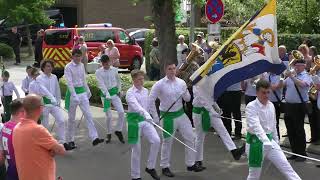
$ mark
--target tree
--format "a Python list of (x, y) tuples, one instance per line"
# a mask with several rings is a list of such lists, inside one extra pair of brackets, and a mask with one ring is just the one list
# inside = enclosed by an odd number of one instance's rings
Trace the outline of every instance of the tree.
[[(160, 55), (160, 70), (162, 77), (164, 74), (164, 68), (165, 64), (172, 63), (177, 63), (176, 48), (176, 44), (177, 42), (175, 34), (176, 31), (175, 24), (176, 11), (179, 7), (181, 3), (181, 0), (151, 0), (152, 4), (153, 20), (156, 30), (155, 35), (158, 38)], [(205, 0), (193, 0), (192, 2), (200, 5), (204, 5)], [(129, 0), (134, 3), (137, 3), (143, 0)]]
[(53, 23), (45, 13), (44, 9), (51, 7), (55, 2), (55, 0), (4, 0), (0, 0), (0, 17), (8, 17), (8, 20), (11, 25), (21, 24), (22, 23), (26, 25), (27, 29), (27, 34), (29, 51), (29, 55), (33, 55), (32, 44), (29, 26), (29, 24), (38, 24), (49, 25)]

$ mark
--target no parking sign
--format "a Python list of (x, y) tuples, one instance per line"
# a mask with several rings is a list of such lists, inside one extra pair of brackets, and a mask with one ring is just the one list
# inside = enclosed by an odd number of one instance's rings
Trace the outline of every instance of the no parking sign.
[(219, 21), (220, 21), (224, 14), (224, 5), (222, 1), (223, 0), (207, 0), (206, 6), (205, 8), (205, 12), (208, 19), (211, 23), (215, 23)]

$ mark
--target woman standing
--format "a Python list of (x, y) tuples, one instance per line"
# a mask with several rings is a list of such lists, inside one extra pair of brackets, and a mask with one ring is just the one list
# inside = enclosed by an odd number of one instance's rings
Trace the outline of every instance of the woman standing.
[(116, 48), (113, 40), (108, 40), (106, 44), (107, 46), (106, 51), (105, 49), (105, 54), (110, 58), (113, 66), (115, 67), (119, 67), (120, 65), (120, 60), (119, 62), (120, 56), (120, 55), (119, 51), (117, 47)]
[(88, 72), (87, 69), (88, 59), (87, 46), (85, 42), (85, 40), (83, 36), (80, 36), (78, 42), (79, 40), (79, 49), (81, 50), (82, 54), (82, 62), (84, 65), (84, 66), (86, 73)]

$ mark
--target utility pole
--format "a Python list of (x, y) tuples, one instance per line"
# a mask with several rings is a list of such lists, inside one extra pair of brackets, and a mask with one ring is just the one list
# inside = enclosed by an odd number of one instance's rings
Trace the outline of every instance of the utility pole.
[(190, 7), (191, 5), (190, 12), (190, 28), (189, 41), (189, 45), (194, 42), (194, 36), (195, 20), (195, 12), (196, 6), (194, 0), (190, 0)]

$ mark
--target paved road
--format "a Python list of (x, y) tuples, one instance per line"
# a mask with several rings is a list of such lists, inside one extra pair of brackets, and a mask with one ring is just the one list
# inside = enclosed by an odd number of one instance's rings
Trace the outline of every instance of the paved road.
[[(111, 144), (102, 144), (93, 148), (88, 138), (85, 121), (82, 121), (81, 125), (77, 132), (76, 141), (78, 147), (75, 151), (68, 152), (66, 156), (56, 158), (57, 166), (57, 175), (61, 176), (66, 180), (126, 180), (130, 179), (130, 153), (121, 154), (129, 148), (128, 144), (122, 145), (113, 137)], [(225, 149), (218, 136), (210, 132), (205, 142), (205, 159), (204, 163), (207, 168), (205, 172), (195, 173), (187, 172), (184, 163), (184, 150), (183, 146), (175, 142), (173, 146), (173, 150), (171, 166), (173, 171), (176, 175), (175, 180), (232, 180), (245, 179), (247, 175), (247, 162), (245, 156), (238, 162), (233, 161), (231, 154)], [(304, 180), (318, 179), (320, 173), (320, 169), (316, 168), (314, 162), (296, 163), (292, 162), (293, 167)], [(103, 126), (105, 125), (104, 115), (101, 108), (91, 107), (95, 121), (96, 126), (99, 132), (100, 136), (104, 138), (106, 133)], [(268, 161), (264, 164), (267, 168), (263, 172), (262, 180), (280, 180), (285, 179)], [(21, 81), (25, 74), (25, 67), (21, 66), (8, 66), (11, 75), (11, 79), (19, 88), (21, 85)], [(152, 179), (143, 171), (146, 164), (148, 150), (148, 145), (143, 140), (142, 148), (143, 152), (142, 161), (142, 178), (146, 180)], [(77, 119), (80, 119), (81, 114), (78, 109)], [(156, 166), (159, 173), (161, 167)], [(66, 113), (63, 112), (66, 119), (67, 117)], [(115, 121), (117, 115), (114, 113)], [(162, 179), (169, 179), (163, 176)], [(320, 158), (318, 155), (313, 157)], [(54, 122), (51, 118), (51, 124)], [(236, 143), (240, 145), (241, 141)]]

